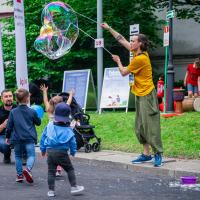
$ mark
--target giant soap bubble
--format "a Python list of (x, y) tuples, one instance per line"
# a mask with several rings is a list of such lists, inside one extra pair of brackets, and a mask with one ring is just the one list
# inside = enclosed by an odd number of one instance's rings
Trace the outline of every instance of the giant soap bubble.
[(40, 35), (35, 39), (34, 45), (35, 49), (46, 56), (51, 59), (57, 59), (65, 54), (69, 52), (72, 46), (75, 42), (77, 38), (79, 33), (78, 24), (78, 19), (75, 13), (72, 8), (68, 5), (61, 2), (52, 2), (45, 6), (45, 7), (42, 12), (41, 16), (42, 24), (43, 25), (40, 31)]

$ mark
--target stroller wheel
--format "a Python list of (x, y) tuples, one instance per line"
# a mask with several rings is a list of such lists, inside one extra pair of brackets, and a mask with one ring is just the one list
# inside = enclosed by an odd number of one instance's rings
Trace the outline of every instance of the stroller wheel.
[(97, 142), (96, 142), (92, 144), (92, 149), (95, 153), (96, 152), (100, 150), (100, 144)]
[(92, 148), (92, 145), (90, 144), (86, 144), (85, 147), (85, 152), (87, 153), (91, 152)]

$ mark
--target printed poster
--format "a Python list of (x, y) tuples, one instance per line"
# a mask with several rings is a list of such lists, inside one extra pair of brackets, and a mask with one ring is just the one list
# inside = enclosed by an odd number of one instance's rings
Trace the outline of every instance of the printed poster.
[(20, 88), (29, 89), (28, 80), (27, 60), (26, 47), (25, 27), (24, 12), (24, 6), (23, 1), (25, 0), (14, 0), (14, 14), (15, 28), (15, 32), (16, 50), (16, 71), (17, 87)]
[(100, 108), (115, 108), (128, 107), (129, 93), (130, 89), (129, 82), (129, 76), (127, 76), (123, 77), (120, 73), (118, 68), (117, 67), (115, 68), (105, 68), (104, 77), (103, 82), (101, 99), (100, 104)]
[(1, 23), (0, 26), (0, 95), (1, 97), (1, 92), (5, 89), (5, 85), (4, 74), (4, 69), (3, 60), (3, 56), (2, 41), (1, 27)]
[(85, 69), (87, 70), (80, 70), (64, 71), (63, 86), (62, 92), (68, 92), (73, 89), (75, 90), (75, 96), (74, 96), (77, 102), (81, 107), (81, 108), (85, 110), (86, 109), (87, 97), (88, 89), (90, 74), (90, 69)]

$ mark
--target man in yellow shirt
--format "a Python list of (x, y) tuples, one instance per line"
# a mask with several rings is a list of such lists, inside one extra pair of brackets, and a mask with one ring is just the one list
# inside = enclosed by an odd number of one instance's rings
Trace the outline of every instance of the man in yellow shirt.
[(157, 98), (155, 89), (152, 78), (152, 68), (147, 49), (149, 43), (145, 35), (141, 34), (138, 34), (132, 37), (130, 43), (121, 35), (113, 29), (106, 23), (101, 24), (101, 26), (112, 34), (115, 39), (127, 49), (132, 52), (134, 56), (130, 64), (126, 67), (123, 66), (120, 60), (120, 57), (116, 55), (112, 55), (112, 59), (117, 63), (119, 70), (122, 76), (125, 76), (131, 73), (134, 75), (134, 84), (132, 85), (131, 92), (135, 94), (136, 98), (136, 108), (135, 129), (136, 135), (140, 143), (143, 145), (144, 149), (143, 153), (137, 158), (132, 161), (133, 164), (136, 164), (151, 161), (152, 157), (150, 153), (150, 145), (154, 153), (154, 166), (159, 168), (162, 164), (162, 155), (163, 151), (161, 138), (160, 127), (160, 115), (159, 111)]

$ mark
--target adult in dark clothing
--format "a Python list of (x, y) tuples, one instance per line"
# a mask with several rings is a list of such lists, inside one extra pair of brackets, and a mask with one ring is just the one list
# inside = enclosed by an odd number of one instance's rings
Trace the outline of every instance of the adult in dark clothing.
[(11, 153), (10, 145), (6, 144), (5, 143), (5, 133), (8, 117), (11, 110), (17, 106), (13, 104), (13, 94), (11, 90), (6, 89), (1, 92), (1, 100), (3, 104), (0, 108), (0, 152), (4, 154), (4, 163), (10, 163), (11, 161), (10, 157)]
[(39, 87), (34, 83), (29, 83), (29, 91), (31, 96), (30, 97), (30, 102), (31, 106), (32, 104), (41, 105), (43, 102), (43, 97)]

